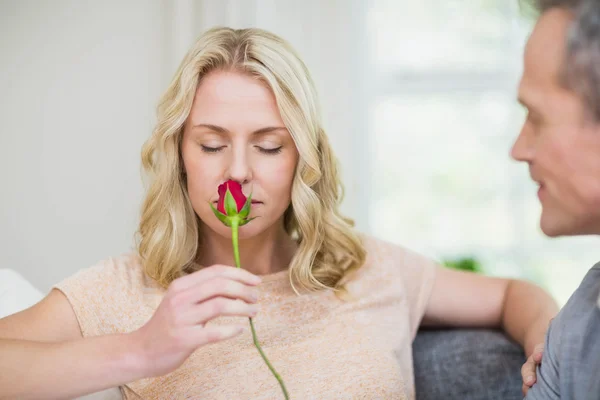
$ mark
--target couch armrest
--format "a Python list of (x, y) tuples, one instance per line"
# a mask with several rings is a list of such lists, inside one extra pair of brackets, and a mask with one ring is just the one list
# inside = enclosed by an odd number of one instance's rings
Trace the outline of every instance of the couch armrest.
[(417, 400), (435, 400), (440, 399), (455, 400), (522, 400), (520, 370), (525, 360), (523, 349), (500, 332), (488, 330), (449, 330), (420, 330), (413, 344), (413, 354)]
[(9, 269), (0, 269), (0, 318), (2, 318), (23, 310), (35, 304), (43, 298), (43, 294), (16, 271)]

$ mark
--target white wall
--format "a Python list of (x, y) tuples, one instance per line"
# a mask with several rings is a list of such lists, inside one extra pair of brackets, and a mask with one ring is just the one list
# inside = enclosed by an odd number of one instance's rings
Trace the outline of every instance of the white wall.
[(139, 152), (141, 145), (151, 130), (154, 106), (165, 81), (162, 77), (162, 4), (142, 1), (112, 2), (82, 1), (28, 1), (4, 1), (0, 6), (0, 52), (2, 59), (0, 66), (0, 180), (2, 187), (0, 206), (0, 248), (2, 252), (1, 268), (16, 269), (43, 291), (64, 277), (105, 257), (127, 251), (131, 244), (141, 195)]
[(153, 125), (155, 104), (182, 56), (197, 35), (210, 26), (225, 25), (236, 27), (256, 26), (272, 30), (290, 41), (305, 59), (312, 71), (321, 96), (326, 126), (341, 162), (348, 190), (344, 210), (354, 217), (362, 228), (366, 227), (366, 213), (362, 210), (367, 194), (362, 185), (367, 178), (365, 142), (366, 91), (360, 78), (365, 75), (362, 2), (358, 0), (306, 1), (279, 0), (179, 1), (92, 1), (60, 0), (52, 1), (0, 1), (0, 55), (0, 105), (0, 232), (1, 268), (16, 269), (43, 291), (63, 278), (108, 256), (118, 254), (132, 247), (142, 193), (139, 156), (142, 143), (149, 135)]

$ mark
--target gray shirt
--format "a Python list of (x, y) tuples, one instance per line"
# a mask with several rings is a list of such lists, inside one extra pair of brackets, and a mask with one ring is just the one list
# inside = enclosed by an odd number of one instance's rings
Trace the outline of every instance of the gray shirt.
[(526, 400), (550, 400), (554, 399), (569, 400), (600, 400), (600, 263), (597, 263), (587, 274), (581, 284), (550, 325), (545, 342), (545, 349), (541, 365), (537, 369), (537, 381), (526, 396)]

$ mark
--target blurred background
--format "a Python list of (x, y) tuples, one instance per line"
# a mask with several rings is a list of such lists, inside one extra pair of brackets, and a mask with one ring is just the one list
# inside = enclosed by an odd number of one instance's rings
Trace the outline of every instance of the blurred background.
[(343, 211), (354, 218), (362, 231), (411, 248), (444, 263), (496, 276), (517, 277), (533, 280), (549, 290), (562, 305), (597, 259), (597, 237), (546, 239), (539, 230), (540, 207), (526, 167), (510, 160), (508, 153), (525, 115), (515, 99), (524, 45), (534, 20), (521, 10), (517, 0), (193, 0), (170, 1), (0, 0), (0, 127), (0, 246), (3, 262), (0, 268), (15, 269), (44, 291), (63, 278), (106, 257), (130, 251), (143, 192), (140, 176), (140, 148), (153, 129), (155, 105), (186, 51), (201, 32), (213, 26), (260, 27), (281, 35), (296, 48), (312, 72), (320, 95), (325, 125), (341, 163), (346, 189)]

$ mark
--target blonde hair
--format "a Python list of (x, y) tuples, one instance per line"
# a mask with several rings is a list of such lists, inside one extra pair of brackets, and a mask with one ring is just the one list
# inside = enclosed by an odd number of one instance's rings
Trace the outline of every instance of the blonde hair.
[(193, 210), (188, 196), (180, 149), (184, 124), (190, 112), (196, 90), (203, 76), (215, 70), (231, 70), (249, 74), (264, 82), (273, 92), (282, 118), (294, 141), (299, 153), (299, 159), (292, 187), (291, 204), (284, 216), (285, 229), (299, 244), (289, 267), (290, 279), (294, 290), (298, 291), (294, 283), (309, 291), (328, 288), (344, 290), (345, 278), (364, 263), (366, 252), (359, 236), (353, 228), (354, 222), (340, 214), (339, 207), (343, 194), (336, 160), (322, 126), (318, 108), (316, 91), (307, 68), (289, 44), (275, 35), (260, 29), (247, 29), (213, 28), (202, 35), (186, 55), (158, 105), (158, 120), (152, 135), (142, 148), (142, 165), (149, 179), (149, 187), (142, 207), (138, 233), (137, 247), (147, 273), (165, 288), (175, 279), (198, 268), (194, 261), (198, 258), (201, 222)]

